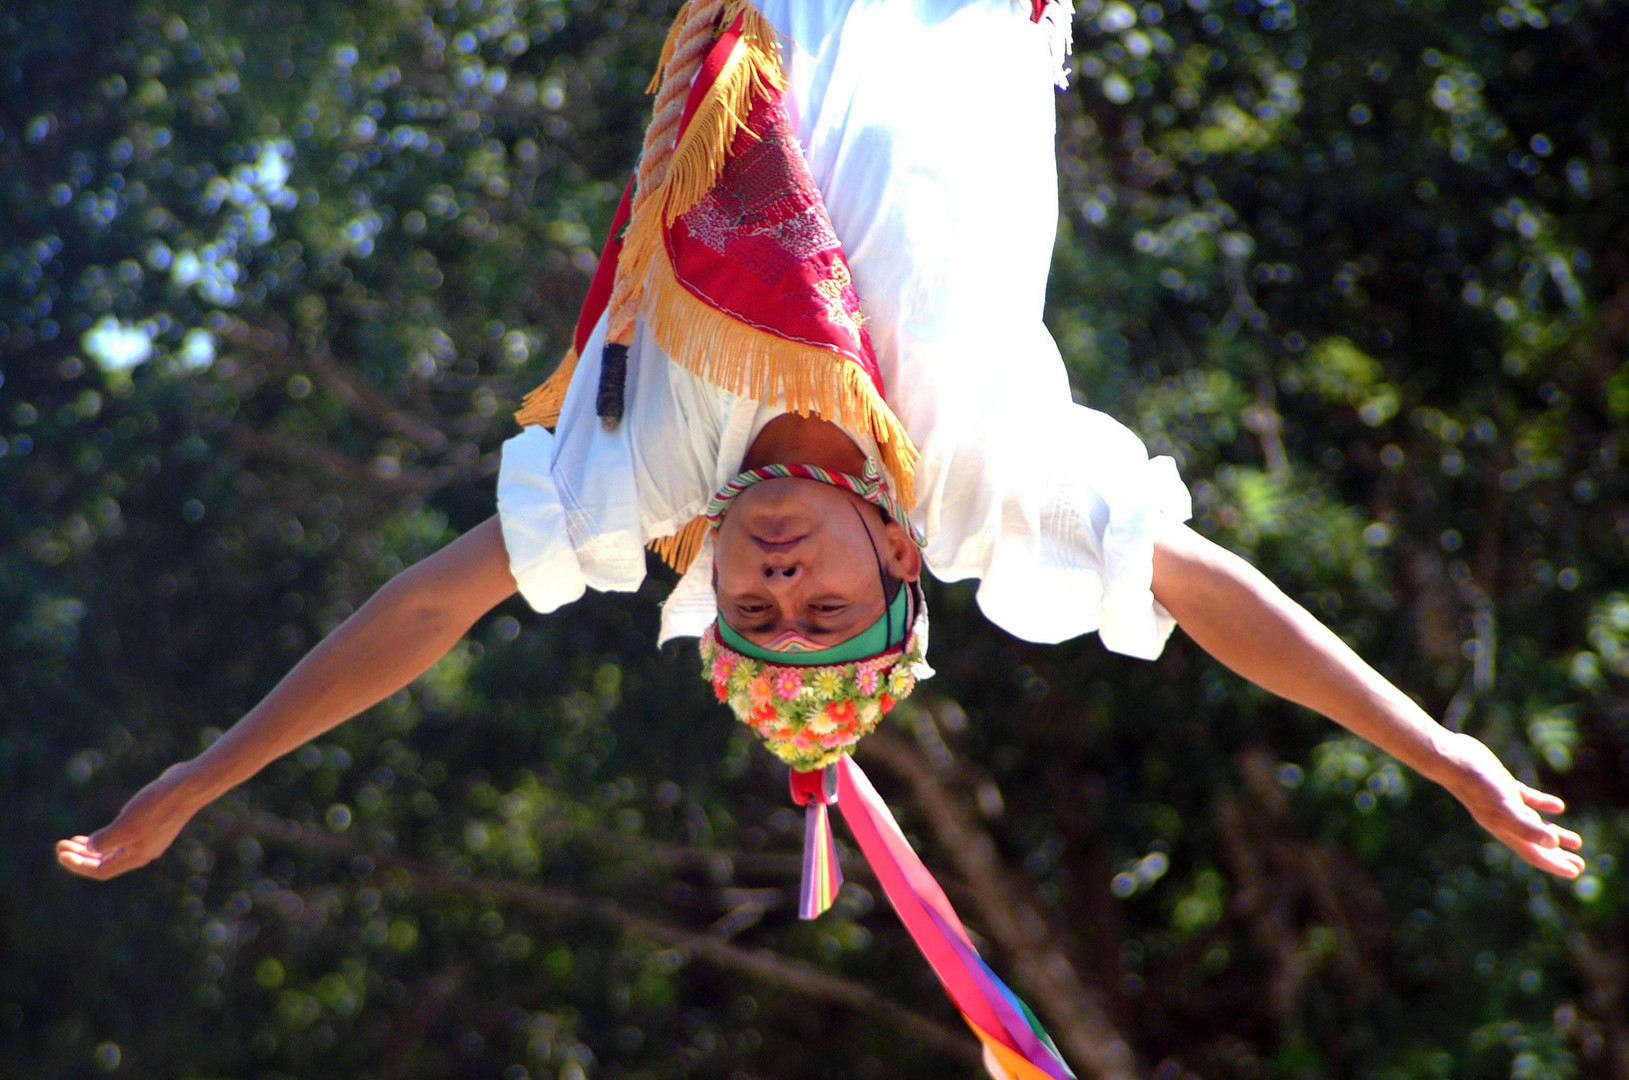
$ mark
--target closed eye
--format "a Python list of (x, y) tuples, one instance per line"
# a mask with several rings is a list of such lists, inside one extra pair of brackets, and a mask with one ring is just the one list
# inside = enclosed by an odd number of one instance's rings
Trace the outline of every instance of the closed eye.
[(766, 602), (748, 601), (737, 601), (732, 605), (737, 618), (732, 620), (737, 630), (743, 633), (761, 633), (771, 631), (777, 620), (773, 605)]

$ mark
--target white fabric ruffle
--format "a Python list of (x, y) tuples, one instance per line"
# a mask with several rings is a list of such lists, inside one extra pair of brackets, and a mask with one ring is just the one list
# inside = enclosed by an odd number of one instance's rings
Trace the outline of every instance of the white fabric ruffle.
[[(944, 580), (980, 579), (978, 603), (991, 620), (1022, 639), (1051, 643), (1096, 630), (1108, 648), (1141, 657), (1157, 656), (1174, 623), (1150, 593), (1153, 545), (1161, 530), (1190, 515), (1189, 496), (1169, 459), (1150, 459), (1140, 439), (1110, 418), (1073, 402), (1061, 358), (1041, 319), (1057, 217), (1054, 150), (1056, 49), (1068, 24), (1061, 3), (1047, 11), (1063, 21), (1037, 26), (1017, 0), (761, 0), (760, 8), (784, 38), (789, 103), (808, 162), (850, 263), (890, 402), (921, 451), (913, 521), (926, 531), (928, 571)], [(506, 445), (499, 503), (522, 591), (539, 610), (550, 610), (588, 588), (633, 590), (644, 577), (643, 542), (676, 532), (735, 471), (757, 431), (779, 409), (732, 397), (674, 367), (643, 331), (630, 350), (628, 413), (616, 433), (601, 432), (591, 400), (599, 358), (599, 334), (589, 343), (553, 443), (533, 432)], [(710, 539), (662, 610), (659, 640), (698, 635), (715, 616)]]
[(531, 427), (504, 443), (497, 489), (498, 512), (511, 571), (525, 600), (536, 610), (547, 614), (581, 597), (588, 586), (566, 528), (565, 509), (551, 473), (555, 437), (543, 428)]

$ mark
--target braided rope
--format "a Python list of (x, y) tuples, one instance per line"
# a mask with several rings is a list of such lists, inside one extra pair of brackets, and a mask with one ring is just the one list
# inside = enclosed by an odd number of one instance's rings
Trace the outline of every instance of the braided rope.
[(704, 514), (711, 528), (718, 528), (735, 497), (757, 483), (776, 478), (803, 478), (848, 490), (881, 510), (888, 519), (902, 526), (918, 548), (926, 548), (925, 535), (905, 514), (899, 504), (884, 485), (880, 468), (875, 460), (867, 457), (863, 478), (806, 464), (772, 464), (741, 472), (732, 478), (710, 499)]
[[(644, 203), (665, 181), (676, 143), (677, 129), (692, 84), (713, 41), (715, 25), (724, 8), (724, 0), (691, 0), (681, 14), (685, 21), (662, 75), (652, 119), (644, 138), (630, 220), (638, 220)], [(609, 305), (607, 342), (630, 344), (638, 311), (638, 295), (641, 285), (625, 270), (617, 275)]]

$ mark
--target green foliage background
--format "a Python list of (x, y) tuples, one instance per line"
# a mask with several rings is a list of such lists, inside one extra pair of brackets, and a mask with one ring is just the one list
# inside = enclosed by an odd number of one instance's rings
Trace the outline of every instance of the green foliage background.
[[(652, 649), (662, 570), (637, 597), (592, 597), (556, 619), (505, 604), (425, 679), (222, 800), (152, 869), (99, 887), (55, 870), (50, 842), (105, 822), (135, 787), (227, 725), (388, 576), (487, 516), (510, 409), (561, 353), (647, 112), (642, 93), (671, 9), (621, 0), (401, 0), (367, 5), (295, 0), (66, 0), (0, 9), (0, 784), (9, 818), (0, 860), (0, 1074), (37, 1077), (829, 1077), (974, 1075), (971, 1043), (862, 871), (819, 923), (793, 917), (798, 829), (779, 771), (711, 706), (687, 648)], [(1086, 0), (1077, 18), (1074, 89), (1059, 96), (1062, 223), (1048, 313), (1082, 399), (1124, 419), (1191, 481), (1199, 529), (1251, 558), (1449, 724), (1482, 736), (1521, 774), (1565, 795), (1592, 867), (1576, 884), (1545, 880), (1490, 843), (1448, 797), (1318, 718), (1253, 691), (1178, 637), (1153, 665), (1108, 656), (1094, 639), (1034, 648), (984, 625), (964, 589), (936, 590), (936, 678), (865, 759), (973, 927), (1062, 1043), (1127, 1046), (1118, 1076), (1629, 1077), (1629, 948), (1624, 861), (1629, 835), (1629, 505), (1620, 460), (1629, 426), (1628, 12), (1621, 3), (1394, 0), (1373, 4)]]

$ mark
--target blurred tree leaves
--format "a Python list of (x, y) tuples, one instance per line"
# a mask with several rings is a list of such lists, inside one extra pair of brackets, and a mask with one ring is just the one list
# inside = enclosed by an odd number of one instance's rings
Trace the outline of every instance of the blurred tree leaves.
[[(561, 352), (649, 108), (642, 92), (672, 11), (654, 4), (420, 0), (374, 5), (148, 1), (13, 5), (0, 18), (0, 608), (0, 779), (14, 812), (0, 867), (0, 1072), (58, 1076), (939, 1076), (975, 1068), (954, 1016), (858, 866), (834, 913), (803, 925), (790, 912), (801, 828), (776, 769), (712, 707), (685, 649), (651, 650), (661, 573), (635, 598), (595, 597), (553, 620), (507, 604), (423, 680), (229, 796), (150, 871), (97, 888), (50, 869), (49, 842), (104, 821), (134, 787), (226, 726), (380, 583), (486, 516), (509, 410)], [(904, 739), (870, 766), (1002, 971), (1045, 957), (1075, 979), (1020, 986), (1064, 1045), (1089, 1030), (1126, 1040), (1137, 1075), (1629, 1076), (1624, 850), (1629, 837), (1629, 612), (1622, 444), (1629, 412), (1629, 241), (1622, 185), (1629, 20), (1615, 4), (1412, 0), (1374, 7), (1087, 0), (1078, 10), (1075, 88), (1058, 99), (1062, 222), (1047, 315), (1084, 399), (1123, 418), (1190, 479), (1199, 529), (1244, 552), (1441, 717), (1487, 740), (1524, 776), (1565, 794), (1592, 863), (1578, 883), (1546, 881), (1490, 842), (1445, 795), (1323, 722), (1240, 684), (1179, 639), (1151, 666), (1109, 656), (1092, 640), (1036, 649), (981, 624), (963, 587), (937, 590), (936, 679), (899, 718)], [(960, 876), (957, 842), (920, 792), (948, 791), (1002, 870), (996, 890)]]

